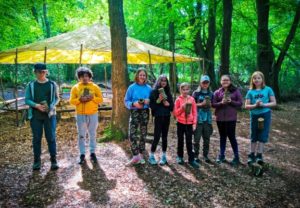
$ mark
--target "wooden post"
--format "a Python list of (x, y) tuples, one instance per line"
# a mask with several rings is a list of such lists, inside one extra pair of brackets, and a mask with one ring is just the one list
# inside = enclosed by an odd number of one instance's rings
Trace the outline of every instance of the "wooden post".
[(148, 50), (149, 63), (148, 68), (149, 66), (149, 71), (154, 80), (151, 80), (155, 82), (156, 78), (154, 72), (153, 71), (152, 62), (150, 50)]
[(16, 49), (15, 65), (15, 95), (16, 103), (15, 101), (16, 115), (16, 126), (19, 127), (19, 122), (18, 107), (18, 88), (17, 84), (18, 78), (18, 49)]
[(175, 54), (173, 49), (172, 54), (172, 71), (173, 75), (172, 73), (173, 79), (173, 98), (175, 101), (176, 97), (177, 81), (176, 78), (176, 73), (175, 69), (176, 71), (175, 62)]
[(47, 59), (47, 47), (45, 47), (44, 50), (44, 62), (46, 65)]
[(107, 74), (106, 65), (105, 63), (104, 68), (105, 82), (106, 93), (106, 97), (108, 94), (107, 89), (108, 91), (107, 85), (108, 87)]
[(79, 59), (80, 57), (79, 62), (80, 66), (82, 66), (82, 58), (83, 48), (83, 44), (81, 44), (80, 47), (80, 55)]
[(194, 77), (193, 76), (194, 70), (193, 66), (194, 66), (193, 62), (191, 62), (191, 82), (190, 80), (191, 84), (191, 89), (193, 85), (193, 81)]

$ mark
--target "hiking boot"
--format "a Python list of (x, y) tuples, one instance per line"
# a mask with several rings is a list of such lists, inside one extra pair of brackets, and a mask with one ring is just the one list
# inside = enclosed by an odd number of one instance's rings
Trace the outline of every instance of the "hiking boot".
[(263, 165), (264, 163), (262, 153), (258, 153), (256, 156), (256, 161), (259, 165)]
[(225, 162), (225, 157), (223, 156), (218, 156), (217, 160), (216, 158), (216, 163), (221, 164), (224, 162)]
[(151, 165), (157, 165), (157, 162), (155, 158), (154, 154), (150, 154), (148, 161)]
[(85, 155), (83, 154), (80, 155), (80, 159), (78, 163), (78, 164), (82, 165), (83, 164), (86, 162), (85, 157)]
[(51, 162), (51, 170), (57, 170), (59, 167), (57, 163), (56, 156), (51, 156), (51, 160), (50, 158)]
[(240, 164), (240, 161), (238, 157), (234, 157), (232, 161), (229, 163), (233, 166), (236, 166)]
[(97, 163), (97, 158), (95, 153), (91, 153), (90, 156), (91, 161), (95, 163)]
[(249, 166), (253, 164), (254, 162), (255, 164), (255, 156), (254, 152), (253, 152), (249, 154), (248, 157), (247, 163)]
[(140, 157), (137, 155), (133, 156), (132, 159), (125, 165), (128, 166), (135, 165), (140, 163)]
[(207, 163), (211, 163), (211, 160), (207, 157), (209, 156), (204, 156), (204, 161)]
[(184, 163), (184, 161), (182, 157), (178, 157), (177, 155), (176, 161), (178, 164), (183, 165)]
[(35, 159), (33, 164), (32, 167), (33, 170), (40, 170), (41, 168), (41, 160), (39, 159)]
[(164, 165), (167, 164), (167, 159), (165, 154), (163, 154), (159, 162), (160, 165)]
[(200, 164), (194, 160), (194, 161), (188, 163), (194, 168), (197, 169), (200, 167)]

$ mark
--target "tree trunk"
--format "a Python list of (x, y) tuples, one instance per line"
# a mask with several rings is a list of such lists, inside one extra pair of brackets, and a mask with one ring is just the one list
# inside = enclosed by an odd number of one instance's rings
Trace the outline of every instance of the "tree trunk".
[(232, 0), (223, 0), (223, 18), (222, 35), (221, 54), (221, 60), (220, 71), (220, 75), (227, 74), (229, 74), (230, 56), (230, 48), (231, 36), (232, 16), (232, 12), (233, 8), (232, 4)]
[(195, 25), (196, 31), (193, 43), (195, 52), (197, 56), (205, 59), (204, 68), (202, 63), (200, 64), (203, 69), (204, 74), (205, 73), (209, 75), (211, 79), (211, 86), (214, 90), (215, 89), (217, 88), (214, 67), (215, 42), (216, 34), (216, 9), (217, 5), (216, 0), (212, 0), (209, 4), (208, 28), (208, 38), (206, 42), (206, 44), (204, 38), (202, 38), (201, 31), (202, 28), (200, 24), (198, 25), (196, 24), (196, 20), (197, 18), (197, 22), (202, 22), (202, 6), (200, 1), (197, 2), (196, 8), (196, 13), (194, 13), (195, 17), (191, 18), (191, 25)]
[(51, 37), (50, 24), (48, 17), (47, 10), (47, 4), (46, 0), (44, 0), (43, 3), (43, 14), (45, 25), (46, 36), (47, 38)]
[[(174, 21), (170, 21), (169, 24), (168, 28), (169, 42), (169, 50), (175, 53), (175, 26)], [(176, 67), (175, 63), (170, 63), (169, 66), (169, 81), (172, 92), (176, 92)], [(170, 11), (172, 9), (172, 5), (171, 2), (167, 1), (167, 7)]]
[(121, 131), (127, 138), (128, 132), (128, 125), (129, 113), (124, 104), (124, 99), (129, 82), (129, 78), (127, 68), (127, 43), (126, 39), (127, 35), (124, 17), (123, 8), (123, 0), (108, 0), (109, 8), (109, 13), (110, 27), (111, 37), (112, 59), (112, 89), (113, 93), (112, 108), (113, 106), (112, 115), (112, 119), (111, 124), (114, 130)]
[(257, 40), (257, 66), (258, 70), (262, 72), (264, 74), (265, 78), (266, 84), (270, 85), (270, 74), (273, 61), (270, 54), (271, 54), (272, 46), (270, 46), (271, 41), (270, 40), (270, 36), (268, 28), (269, 14), (269, 0), (256, 0), (257, 13), (258, 19)]
[(211, 85), (212, 89), (216, 89), (217, 87), (216, 81), (214, 67), (215, 69), (214, 61), (215, 49), (216, 29), (216, 11), (217, 5), (216, 0), (211, 0), (209, 4), (209, 8), (208, 27), (208, 37), (206, 46), (207, 62), (206, 64), (207, 68), (207, 73), (211, 79)]
[(288, 35), (284, 43), (276, 62), (273, 67), (272, 72), (273, 76), (272, 77), (272, 86), (274, 91), (277, 98), (280, 99), (279, 80), (279, 73), (281, 69), (281, 64), (282, 66), (283, 61), (291, 43), (295, 36), (296, 31), (299, 24), (300, 16), (300, 2), (299, 0), (297, 6), (296, 10), (296, 14), (295, 14), (293, 22)]

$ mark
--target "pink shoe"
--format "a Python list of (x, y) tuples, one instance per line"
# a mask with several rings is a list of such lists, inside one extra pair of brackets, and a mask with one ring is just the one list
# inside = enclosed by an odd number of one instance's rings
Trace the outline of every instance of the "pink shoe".
[(140, 163), (140, 159), (139, 155), (136, 155), (132, 157), (132, 159), (125, 165), (128, 166), (135, 165)]

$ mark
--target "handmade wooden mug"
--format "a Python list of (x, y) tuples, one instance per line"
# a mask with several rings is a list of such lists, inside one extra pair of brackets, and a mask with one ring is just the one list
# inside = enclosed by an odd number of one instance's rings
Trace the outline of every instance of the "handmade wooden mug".
[(188, 115), (192, 112), (191, 111), (192, 103), (188, 102), (185, 104), (185, 114)]
[(83, 95), (84, 96), (89, 96), (90, 92), (89, 94), (89, 89), (88, 88), (84, 88)]
[(144, 101), (144, 99), (139, 99), (138, 102), (140, 104), (144, 104), (145, 99)]
[(49, 108), (48, 104), (46, 100), (43, 101), (39, 103), (44, 106), (45, 106), (46, 110), (46, 112), (49, 112)]
[(159, 88), (158, 90), (161, 95), (162, 93), (163, 99), (164, 100), (168, 99), (167, 98), (167, 95), (165, 93), (164, 88)]
[(263, 130), (264, 128), (264, 118), (260, 117), (259, 119), (258, 117), (258, 128), (259, 130)]
[(227, 90), (225, 90), (224, 94), (224, 98), (226, 101), (230, 100), (230, 92)]
[(211, 100), (209, 96), (205, 96), (206, 107), (209, 107), (211, 103)]

